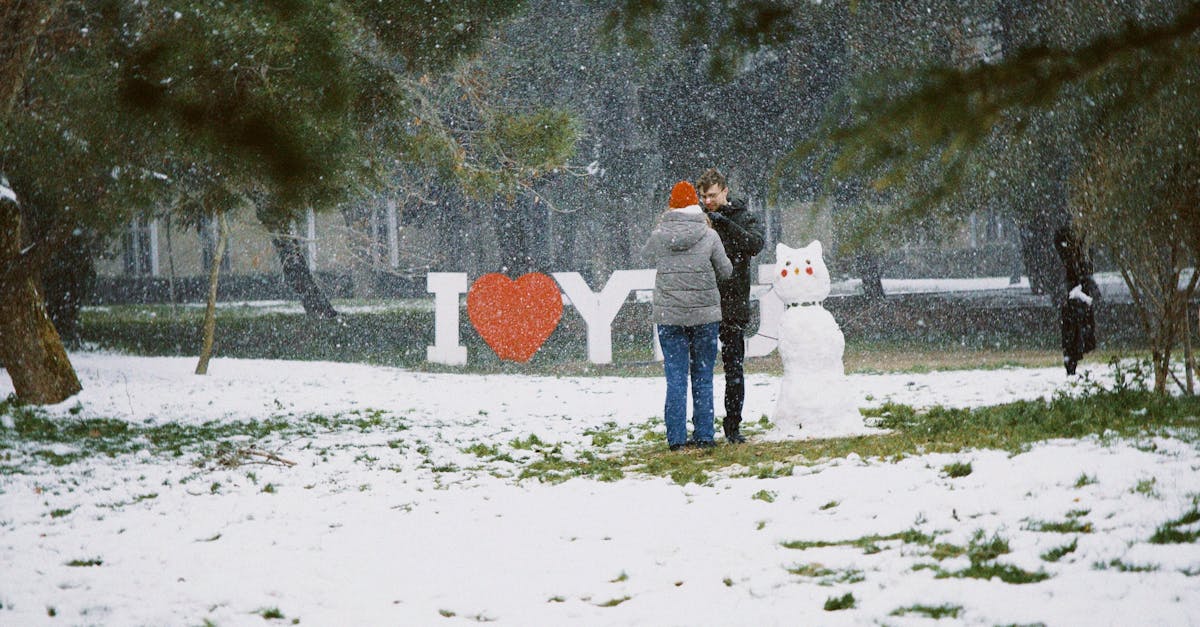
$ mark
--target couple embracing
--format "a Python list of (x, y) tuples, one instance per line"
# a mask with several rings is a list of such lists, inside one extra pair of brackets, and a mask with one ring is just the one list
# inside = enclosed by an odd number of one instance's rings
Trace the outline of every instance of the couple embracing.
[[(713, 373), (719, 337), (726, 381), (723, 429), (727, 443), (745, 442), (739, 428), (745, 392), (743, 369), (745, 350), (744, 332), (749, 323), (750, 259), (761, 251), (764, 243), (763, 228), (742, 200), (730, 200), (726, 180), (716, 169), (710, 169), (701, 176), (695, 186), (684, 180), (673, 187), (668, 206), (642, 250), (643, 258), (656, 264), (656, 275), (653, 302), (653, 316), (662, 350), (667, 388), (664, 412), (669, 450), (690, 446), (714, 447)], [(693, 437), (687, 438), (687, 398), (690, 378), (693, 413)]]

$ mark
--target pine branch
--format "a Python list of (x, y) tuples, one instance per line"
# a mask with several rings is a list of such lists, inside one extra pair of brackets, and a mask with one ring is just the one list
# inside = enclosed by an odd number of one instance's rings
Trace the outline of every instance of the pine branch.
[[(979, 150), (999, 122), (1020, 112), (1057, 107), (1067, 86), (1081, 83), (1116, 63), (1137, 54), (1147, 54), (1159, 62), (1150, 67), (1166, 78), (1181, 61), (1172, 57), (1172, 46), (1200, 30), (1200, 2), (1179, 13), (1170, 23), (1152, 28), (1133, 23), (1117, 34), (1099, 36), (1081, 48), (1034, 47), (1026, 49), (997, 64), (964, 68), (932, 67), (911, 81), (909, 88), (895, 86), (894, 81), (879, 81), (874, 92), (863, 93), (852, 103), (849, 121), (827, 120), (819, 138), (801, 149), (800, 158), (824, 145), (832, 145), (829, 172), (835, 178), (873, 174), (875, 187), (882, 188), (910, 181), (908, 174), (926, 160), (950, 159)], [(1116, 106), (1130, 106), (1154, 95), (1143, 92), (1125, 96)], [(911, 209), (918, 213), (928, 209), (930, 198), (916, 200)], [(1028, 129), (1017, 126), (1018, 135)]]

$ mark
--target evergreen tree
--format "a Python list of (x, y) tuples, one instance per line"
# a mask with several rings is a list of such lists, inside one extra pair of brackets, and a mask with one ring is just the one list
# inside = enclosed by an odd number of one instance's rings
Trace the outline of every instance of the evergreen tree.
[(280, 0), (262, 3), (183, 2), (168, 6), (100, 0), (82, 3), (30, 2), (6, 3), (0, 14), (0, 104), (0, 172), (6, 175), (21, 205), (6, 201), (0, 209), (0, 319), (4, 320), (0, 357), (14, 380), (18, 398), (32, 402), (58, 402), (79, 389), (56, 332), (44, 317), (37, 279), (55, 252), (76, 236), (102, 240), (134, 214), (165, 206), (182, 211), (198, 207), (211, 216), (228, 210), (246, 196), (259, 193), (273, 200), (264, 212), (277, 221), (306, 207), (330, 208), (399, 161), (437, 164), (439, 170), (481, 183), (503, 179), (484, 167), (471, 167), (452, 138), (414, 128), (410, 81), (451, 66), (463, 55), (475, 51), (495, 23), (516, 11), (521, 3), (489, 0), (410, 2)]

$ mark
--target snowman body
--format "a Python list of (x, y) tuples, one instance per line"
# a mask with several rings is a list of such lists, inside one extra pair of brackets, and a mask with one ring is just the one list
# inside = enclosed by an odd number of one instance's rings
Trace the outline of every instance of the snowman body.
[(862, 432), (863, 422), (852, 390), (845, 375), (843, 362), (844, 336), (835, 319), (822, 305), (830, 290), (830, 276), (822, 258), (823, 250), (818, 240), (803, 248), (794, 249), (778, 244), (774, 291), (786, 304), (778, 332), (778, 346), (784, 369), (773, 422), (782, 436), (829, 437)]

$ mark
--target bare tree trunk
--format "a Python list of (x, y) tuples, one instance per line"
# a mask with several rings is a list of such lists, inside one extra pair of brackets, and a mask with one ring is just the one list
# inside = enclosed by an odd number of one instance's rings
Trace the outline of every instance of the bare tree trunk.
[(255, 211), (259, 220), (268, 231), (280, 262), (285, 281), (300, 299), (307, 316), (322, 319), (332, 319), (337, 317), (337, 313), (320, 287), (313, 278), (308, 266), (308, 261), (297, 238), (288, 233), (287, 223), (273, 216), (277, 215), (267, 210), (261, 201)]
[(355, 210), (345, 206), (341, 211), (347, 230), (348, 237), (351, 249), (349, 269), (353, 286), (353, 296), (360, 299), (371, 298), (376, 295), (374, 284), (374, 269), (375, 261), (374, 242), (370, 239), (369, 216), (360, 208)]
[(220, 269), (225, 250), (227, 227), (225, 213), (219, 213), (217, 217), (218, 224), (216, 249), (212, 261), (209, 278), (209, 289), (205, 317), (203, 325), (203, 343), (199, 361), (195, 373), (201, 375), (207, 374), (208, 364), (211, 357), (215, 333), (215, 310)]
[(1186, 300), (1183, 304), (1183, 328), (1186, 382), (1185, 391), (1189, 396), (1194, 395), (1193, 356), (1191, 342), (1190, 322), (1187, 312), (1187, 304)]
[(50, 322), (41, 295), (30, 277), (12, 284), (0, 285), (0, 337), (4, 338), (0, 345), (0, 359), (11, 377), (17, 398), (24, 402), (34, 404), (51, 404), (58, 403), (79, 392), (82, 388), (55, 328)]
[(284, 233), (271, 233), (273, 246), (276, 250), (286, 282), (299, 298), (307, 316), (322, 319), (332, 319), (337, 317), (337, 312), (316, 282), (309, 270), (307, 260), (300, 244), (296, 238)]
[(24, 402), (36, 404), (51, 404), (63, 401), (81, 390), (81, 385), (64, 349), (61, 339), (49, 318), (32, 271), (19, 267), (18, 259), (22, 252), (22, 222), (20, 210), (15, 202), (0, 197), (0, 359), (12, 380), (17, 398)]
[(1019, 226), (1021, 255), (1032, 293), (1055, 295), (1061, 291), (1062, 277), (1061, 264), (1054, 250), (1052, 236), (1058, 224), (1053, 221), (1054, 217), (1043, 211)]
[(176, 286), (176, 272), (173, 252), (172, 235), (172, 224), (171, 215), (168, 211), (165, 216), (165, 226), (168, 266), (168, 280), (169, 296), (172, 314), (173, 319), (178, 317)]
[(861, 284), (864, 296), (870, 300), (879, 300), (884, 299), (886, 295), (882, 283), (882, 274), (878, 255), (873, 252), (862, 252), (855, 255), (855, 265), (862, 282)]

